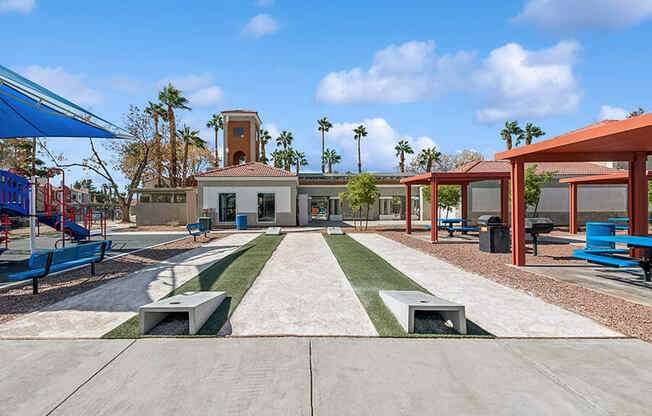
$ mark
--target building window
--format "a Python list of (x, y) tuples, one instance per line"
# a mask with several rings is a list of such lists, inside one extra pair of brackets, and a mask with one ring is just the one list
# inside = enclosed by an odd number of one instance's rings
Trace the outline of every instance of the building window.
[(274, 193), (258, 193), (258, 222), (275, 222), (275, 197)]
[(245, 132), (245, 131), (244, 127), (234, 127), (233, 129), (233, 133), (234, 137), (237, 137), (244, 138)]
[(235, 222), (236, 216), (236, 193), (219, 193), (219, 222)]
[(181, 203), (185, 204), (186, 202), (186, 194), (184, 193), (178, 193), (174, 195), (174, 202), (177, 203)]

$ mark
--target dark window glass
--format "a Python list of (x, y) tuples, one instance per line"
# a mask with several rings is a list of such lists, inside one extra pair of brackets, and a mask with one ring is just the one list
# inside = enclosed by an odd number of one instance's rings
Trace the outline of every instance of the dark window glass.
[(236, 216), (236, 193), (219, 193), (219, 222), (235, 222)]
[(234, 137), (237, 137), (244, 138), (244, 127), (234, 127), (233, 129), (233, 133)]
[(175, 194), (174, 199), (175, 197), (174, 202), (177, 203), (186, 203), (186, 194), (184, 193), (177, 193), (179, 194)]
[(258, 222), (275, 222), (275, 195), (272, 193), (258, 193)]

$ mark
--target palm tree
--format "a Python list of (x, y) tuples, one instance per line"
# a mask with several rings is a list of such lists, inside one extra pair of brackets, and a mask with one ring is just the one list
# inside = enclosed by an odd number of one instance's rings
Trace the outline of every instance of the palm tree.
[(432, 168), (434, 162), (439, 160), (442, 154), (434, 147), (430, 148), (426, 148), (422, 149), (418, 156), (419, 165), (424, 168), (426, 172), (430, 172)]
[(198, 130), (191, 130), (188, 126), (184, 125), (183, 129), (177, 131), (181, 140), (184, 145), (184, 149), (182, 165), (182, 173), (183, 187), (187, 186), (187, 164), (189, 149), (190, 146), (201, 148), (205, 148), (206, 142), (198, 136), (199, 132)]
[(178, 90), (170, 83), (159, 92), (159, 100), (163, 105), (167, 106), (167, 120), (169, 124), (170, 136), (170, 144), (171, 154), (170, 167), (171, 187), (176, 187), (177, 183), (177, 169), (176, 138), (176, 127), (174, 109), (183, 109), (190, 110), (187, 104), (188, 102), (187, 98), (182, 96), (182, 91)]
[(261, 153), (260, 160), (263, 163), (268, 163), (268, 160), (266, 156), (265, 147), (266, 145), (272, 138), (270, 134), (267, 130), (260, 129), (259, 135), (260, 145), (260, 149)]
[(283, 146), (285, 163), (284, 164), (284, 169), (290, 172), (290, 165), (288, 155), (289, 155), (288, 150), (292, 143), (293, 139), (292, 132), (282, 131), (276, 141), (277, 146)]
[(151, 117), (155, 124), (155, 159), (156, 181), (158, 187), (162, 187), (162, 160), (161, 137), (159, 130), (159, 119), (164, 121), (166, 118), (166, 113), (162, 104), (149, 101), (148, 105), (145, 109), (145, 113)]
[(308, 162), (306, 158), (306, 154), (304, 152), (300, 152), (296, 150), (291, 150), (291, 162), (295, 165), (296, 169), (296, 174), (299, 175), (300, 171), (300, 166), (307, 166)]
[(364, 125), (359, 125), (358, 127), (353, 130), (354, 134), (354, 138), (357, 142), (358, 162), (358, 172), (361, 173), (361, 145), (360, 143), (362, 138), (367, 136), (367, 134), (368, 134)]
[(287, 152), (285, 150), (281, 149), (275, 149), (271, 156), (273, 161), (274, 167), (279, 168), (284, 168), (286, 161), (287, 157), (286, 156)]
[(507, 150), (511, 150), (513, 146), (512, 136), (516, 136), (516, 146), (518, 146), (523, 138), (524, 133), (518, 124), (518, 121), (505, 121), (505, 128), (500, 131), (501, 138), (506, 141)]
[(530, 122), (528, 122), (525, 127), (525, 144), (529, 146), (532, 142), (532, 140), (544, 135), (545, 135), (545, 132), (544, 132), (537, 126)]
[(413, 154), (414, 152), (407, 140), (400, 140), (395, 147), (396, 152), (396, 156), (399, 157), (399, 164), (400, 172), (403, 173), (405, 172), (405, 154)]
[(337, 154), (335, 150), (330, 149), (326, 149), (324, 153), (323, 158), (328, 166), (328, 173), (331, 174), (332, 172), (332, 166), (341, 162), (341, 156)]
[(207, 122), (206, 127), (209, 128), (213, 128), (215, 132), (215, 168), (219, 167), (218, 139), (218, 133), (220, 129), (224, 130), (224, 122), (222, 116), (219, 114), (213, 114), (211, 119)]
[(323, 117), (323, 118), (317, 121), (318, 125), (318, 131), (320, 131), (322, 136), (321, 149), (322, 158), (321, 169), (322, 173), (325, 173), (325, 161), (323, 157), (325, 149), (325, 132), (328, 132), (332, 128), (332, 124), (328, 121), (327, 117)]

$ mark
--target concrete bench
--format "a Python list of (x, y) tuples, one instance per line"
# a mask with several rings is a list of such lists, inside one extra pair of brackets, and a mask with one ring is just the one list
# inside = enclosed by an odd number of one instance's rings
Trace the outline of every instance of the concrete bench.
[(225, 298), (225, 292), (216, 291), (212, 292), (188, 292), (160, 300), (140, 307), (139, 312), (139, 335), (145, 335), (160, 322), (170, 313), (187, 313), (189, 324), (189, 334), (192, 335), (196, 334), (219, 306)]
[(379, 291), (379, 295), (387, 307), (394, 315), (402, 327), (409, 333), (414, 333), (415, 311), (434, 311), (439, 313), (444, 320), (452, 322), (454, 328), (459, 334), (467, 334), (465, 311), (464, 305), (457, 304), (441, 298), (436, 297), (432, 295), (417, 291), (399, 291), (390, 290), (386, 291)]
[(327, 234), (330, 235), (343, 235), (344, 233), (341, 227), (327, 227)]
[(279, 227), (270, 227), (266, 230), (265, 235), (280, 235), (281, 233), (281, 228)]

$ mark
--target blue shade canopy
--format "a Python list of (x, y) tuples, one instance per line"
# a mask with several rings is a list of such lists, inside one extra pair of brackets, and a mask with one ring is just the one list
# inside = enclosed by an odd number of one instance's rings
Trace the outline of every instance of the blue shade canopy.
[(121, 138), (134, 138), (129, 135), (118, 133), (121, 129), (77, 105), (39, 85), (0, 65), (0, 138), (49, 137)]

